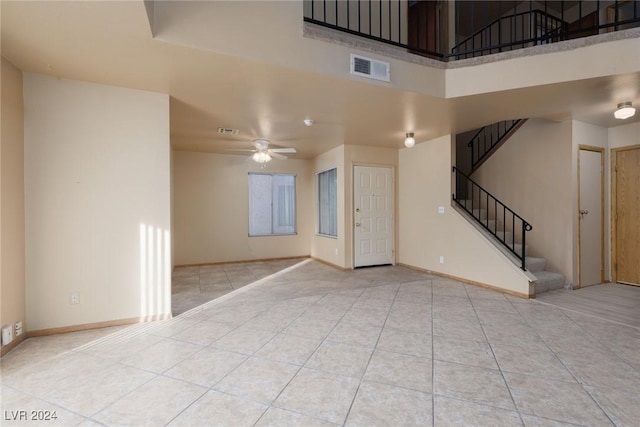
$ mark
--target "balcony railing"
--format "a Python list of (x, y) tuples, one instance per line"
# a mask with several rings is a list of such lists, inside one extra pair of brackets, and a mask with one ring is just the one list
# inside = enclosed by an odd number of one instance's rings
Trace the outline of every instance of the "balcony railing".
[[(591, 1), (492, 1), (488, 2), (462, 1), (451, 2), (442, 1), (372, 0), (304, 0), (304, 21), (402, 48), (412, 53), (443, 61), (447, 61), (485, 55), (636, 27), (640, 27), (640, 1), (629, 0)], [(455, 22), (455, 28), (450, 28), (449, 22)], [(447, 18), (453, 13), (455, 19)]]

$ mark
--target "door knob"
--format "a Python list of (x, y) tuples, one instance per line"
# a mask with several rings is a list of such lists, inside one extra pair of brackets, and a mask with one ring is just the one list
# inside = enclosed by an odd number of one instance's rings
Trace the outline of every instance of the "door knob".
[(580, 214), (583, 215), (587, 214), (590, 212), (587, 210), (580, 210)]
[(358, 222), (354, 225), (357, 227), (360, 227), (361, 224)]

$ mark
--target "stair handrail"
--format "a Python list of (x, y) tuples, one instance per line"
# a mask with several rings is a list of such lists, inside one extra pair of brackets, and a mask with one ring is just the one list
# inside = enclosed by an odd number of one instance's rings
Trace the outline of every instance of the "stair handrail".
[[(493, 150), (497, 146), (515, 129), (517, 129), (520, 124), (523, 124), (526, 119), (513, 119), (511, 120), (505, 120), (487, 125), (479, 129), (470, 140), (467, 146), (471, 148), (471, 159), (472, 165), (471, 170), (474, 171), (487, 157)], [(480, 147), (480, 137), (483, 133), (486, 134), (487, 129), (491, 129), (491, 133), (489, 141), (489, 146), (487, 147), (486, 135), (483, 140), (484, 144)], [(494, 139), (493, 127), (497, 126), (497, 131)], [(504, 128), (502, 132), (500, 129), (500, 125), (504, 123)]]
[[(455, 188), (457, 189), (458, 177), (462, 177), (466, 182), (471, 184), (471, 206), (461, 202), (456, 196), (456, 193), (452, 194), (452, 200), (512, 253), (520, 262), (520, 266), (522, 270), (526, 270), (526, 232), (530, 231), (534, 228), (531, 224), (473, 180), (454, 166), (452, 166), (452, 172), (455, 173), (456, 184)], [(507, 211), (510, 213), (512, 234), (511, 245), (506, 240), (506, 228), (502, 232), (502, 238), (497, 231), (497, 218), (498, 207), (502, 208), (504, 227), (506, 226)], [(522, 250), (519, 254), (515, 249), (516, 218), (520, 221), (521, 227), (521, 240)], [(493, 202), (496, 226), (494, 230), (489, 227), (489, 214), (490, 199)], [(478, 211), (477, 217), (474, 212), (474, 188), (478, 188), (478, 203), (477, 207)], [(483, 222), (480, 212), (482, 206), (483, 198), (486, 203), (487, 217)]]
[(491, 28), (495, 25), (507, 20), (512, 20), (529, 15), (529, 20), (531, 23), (531, 16), (538, 15), (545, 19), (545, 23), (549, 23), (549, 19), (553, 23), (558, 24), (552, 29), (548, 30), (541, 36), (532, 33), (531, 28), (529, 28), (529, 38), (524, 38), (524, 32), (522, 39), (514, 40), (495, 46), (490, 46), (490, 48), (495, 49), (499, 51), (503, 48), (519, 45), (524, 45), (530, 43), (539, 41), (543, 42), (552, 37), (552, 33), (558, 29), (567, 26), (567, 22), (551, 14), (539, 9), (530, 9), (530, 10), (499, 17), (490, 23), (479, 29), (459, 43), (451, 48), (451, 56), (469, 55), (484, 51), (488, 48), (483, 46), (477, 49), (467, 50), (462, 53), (455, 54), (463, 46), (476, 37), (487, 31), (491, 32)]

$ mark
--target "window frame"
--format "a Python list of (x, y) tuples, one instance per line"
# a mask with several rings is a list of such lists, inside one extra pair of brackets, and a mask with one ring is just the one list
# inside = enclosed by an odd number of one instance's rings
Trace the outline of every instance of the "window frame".
[[(338, 167), (332, 167), (316, 173), (316, 205), (317, 209), (316, 212), (317, 216), (316, 225), (316, 235), (329, 238), (338, 239), (338, 214), (337, 210), (338, 192), (337, 184), (338, 176)], [(335, 171), (335, 235), (324, 232), (322, 232), (327, 230), (321, 230), (321, 219), (323, 215), (321, 211), (322, 207), (321, 198), (322, 197), (321, 190), (321, 175), (332, 172)]]
[[(256, 172), (248, 172), (248, 179), (248, 237), (262, 237), (285, 236), (290, 236), (297, 235), (297, 175), (290, 173), (278, 173)], [(271, 184), (270, 203), (271, 207), (270, 218), (271, 219), (270, 223), (271, 233), (265, 234), (252, 234), (252, 197), (252, 184), (251, 176), (254, 175), (269, 176), (271, 179)], [(276, 176), (282, 176), (291, 177), (293, 180), (293, 231), (289, 233), (278, 233), (274, 232), (274, 219), (275, 215), (274, 206), (274, 194), (277, 187), (274, 186), (273, 177)]]

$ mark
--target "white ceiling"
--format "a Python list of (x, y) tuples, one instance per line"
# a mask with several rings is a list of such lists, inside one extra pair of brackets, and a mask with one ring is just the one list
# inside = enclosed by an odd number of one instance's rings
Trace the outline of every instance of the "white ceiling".
[[(628, 123), (612, 119), (612, 94), (618, 92), (632, 93), (634, 102), (640, 105), (640, 72), (449, 99), (424, 95), (376, 84), (296, 69), (161, 41), (152, 37), (143, 2), (10, 2), (2, 1), (0, 5), (2, 12), (2, 55), (23, 71), (163, 93), (171, 95), (171, 140), (175, 149), (226, 153), (229, 148), (250, 148), (252, 138), (269, 138), (273, 145), (292, 146), (298, 149), (297, 158), (311, 158), (343, 143), (401, 148), (405, 130), (415, 130), (418, 141), (446, 134), (465, 131), (502, 119), (524, 117), (544, 117), (555, 120), (575, 119), (608, 127)], [(238, 136), (226, 137), (217, 134), (217, 127), (238, 128)], [(314, 118), (314, 127), (303, 126), (304, 118)], [(640, 121), (639, 113), (633, 120)]]

